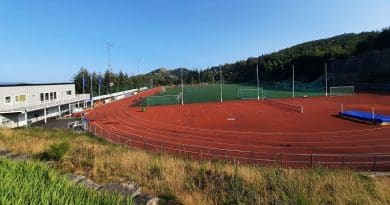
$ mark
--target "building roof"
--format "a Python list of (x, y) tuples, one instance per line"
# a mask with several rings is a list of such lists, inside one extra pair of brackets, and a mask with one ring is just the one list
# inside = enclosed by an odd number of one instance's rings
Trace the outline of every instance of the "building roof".
[(55, 85), (63, 85), (74, 84), (73, 82), (57, 83), (1, 83), (0, 81), (0, 87), (8, 87), (25, 86), (38, 86)]

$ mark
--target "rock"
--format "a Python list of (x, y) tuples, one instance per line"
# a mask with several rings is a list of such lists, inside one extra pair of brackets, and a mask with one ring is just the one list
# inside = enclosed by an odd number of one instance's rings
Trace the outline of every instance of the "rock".
[(80, 182), (80, 181), (85, 179), (87, 177), (83, 176), (80, 176), (73, 174), (70, 175), (71, 182), (72, 182), (76, 184)]
[(10, 159), (19, 160), (27, 160), (31, 159), (31, 155), (27, 154), (19, 154), (11, 155), (7, 154)]
[(101, 187), (100, 185), (87, 178), (83, 177), (85, 178), (81, 180), (77, 183), (80, 184), (86, 187), (96, 190), (100, 189)]
[(135, 204), (140, 205), (158, 205), (159, 203), (159, 198), (149, 195), (141, 195), (135, 198), (134, 199)]
[(141, 193), (141, 189), (139, 186), (134, 183), (127, 184), (125, 183), (119, 184), (113, 183), (109, 183), (100, 188), (99, 191), (113, 192), (121, 194), (127, 197), (129, 196), (132, 197), (136, 197), (140, 195)]
[(2, 147), (0, 147), (0, 156), (3, 155), (9, 155), (10, 153), (10, 151)]

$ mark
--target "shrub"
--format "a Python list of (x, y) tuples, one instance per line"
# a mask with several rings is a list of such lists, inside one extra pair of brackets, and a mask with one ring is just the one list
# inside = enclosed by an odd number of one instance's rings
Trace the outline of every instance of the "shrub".
[(63, 159), (64, 155), (68, 152), (70, 147), (69, 143), (64, 141), (64, 142), (57, 143), (51, 144), (47, 150), (37, 155), (40, 160), (51, 160), (58, 161)]

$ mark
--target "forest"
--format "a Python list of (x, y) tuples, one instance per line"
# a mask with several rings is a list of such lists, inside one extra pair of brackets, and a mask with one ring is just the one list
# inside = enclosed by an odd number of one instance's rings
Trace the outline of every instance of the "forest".
[[(196, 84), (203, 83), (212, 84), (220, 81), (220, 68), (223, 74), (223, 82), (229, 83), (252, 84), (256, 82), (256, 65), (259, 69), (259, 73), (262, 81), (283, 81), (291, 79), (292, 75), (292, 67), (294, 66), (296, 80), (302, 82), (311, 82), (321, 77), (324, 73), (324, 66), (326, 62), (330, 67), (334, 61), (350, 58), (372, 50), (382, 50), (390, 48), (390, 26), (380, 31), (364, 32), (357, 34), (350, 33), (319, 40), (311, 41), (300, 44), (275, 52), (255, 57), (250, 57), (245, 60), (213, 66), (208, 68), (200, 69), (178, 68), (174, 69), (160, 68), (145, 74), (130, 76), (125, 72), (121, 71), (117, 73), (107, 70), (102, 74), (98, 74), (83, 67), (74, 75), (73, 80), (76, 85), (76, 92), (83, 93), (83, 76), (84, 78), (84, 93), (90, 93), (91, 85), (91, 81), (94, 95), (99, 94), (99, 86), (101, 94), (114, 92), (146, 86), (150, 87), (162, 85), (177, 85), (181, 83), (181, 71), (183, 76), (183, 80), (185, 84)], [(377, 83), (390, 83), (390, 67), (383, 69), (379, 69), (373, 76), (381, 76), (381, 80)], [(365, 83), (366, 79), (362, 78), (358, 81)]]

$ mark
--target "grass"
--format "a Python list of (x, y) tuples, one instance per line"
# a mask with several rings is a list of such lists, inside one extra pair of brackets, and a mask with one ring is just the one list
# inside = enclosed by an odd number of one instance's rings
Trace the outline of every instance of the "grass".
[[(220, 101), (221, 97), (221, 90), (220, 85), (205, 85), (201, 86), (184, 86), (184, 103), (213, 102)], [(238, 100), (238, 95), (239, 89), (257, 89), (256, 86), (245, 85), (229, 84), (225, 84), (222, 88), (222, 92), (223, 100), (227, 101), (232, 100)], [(278, 90), (268, 88), (270, 89), (264, 89), (263, 92), (260, 92), (260, 97), (275, 98), (285, 98), (292, 97), (292, 90)], [(156, 94), (156, 96), (169, 95), (178, 95), (181, 91), (181, 87), (171, 87), (166, 89), (166, 91)], [(305, 95), (312, 96), (323, 96), (325, 92), (315, 91), (296, 91), (295, 94), (296, 97), (301, 97)], [(252, 98), (257, 98), (257, 92), (252, 92)], [(169, 102), (162, 102), (159, 104), (172, 104), (170, 100)]]
[(60, 172), (74, 172), (85, 175), (99, 183), (134, 181), (141, 186), (143, 191), (154, 195), (166, 200), (174, 199), (185, 204), (390, 204), (390, 179), (380, 177), (370, 178), (348, 170), (329, 170), (321, 167), (305, 170), (232, 164), (219, 161), (199, 161), (180, 158), (164, 155), (153, 154), (138, 150), (131, 150), (124, 146), (111, 144), (87, 134), (77, 134), (64, 130), (53, 130), (38, 128), (10, 130), (0, 130), (0, 146), (5, 146), (15, 153), (27, 153), (35, 155), (49, 150), (50, 145), (66, 142), (69, 143), (69, 150), (55, 164), (54, 168)]
[(31, 162), (13, 161), (4, 158), (0, 158), (0, 179), (1, 183), (0, 190), (0, 204), (82, 204), (133, 204), (132, 199), (125, 200), (122, 196), (113, 194), (97, 192), (91, 190), (84, 187), (74, 185), (64, 176), (48, 168), (43, 164), (39, 162)]

